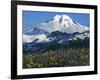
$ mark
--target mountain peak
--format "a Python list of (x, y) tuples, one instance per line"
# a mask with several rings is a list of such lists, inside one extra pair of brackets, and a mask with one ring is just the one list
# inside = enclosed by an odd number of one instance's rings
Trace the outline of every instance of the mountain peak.
[(44, 30), (34, 27), (35, 28), (30, 29), (25, 32), (26, 35), (31, 35), (44, 34), (48, 34), (48, 32)]
[(63, 20), (64, 19), (71, 20), (71, 18), (67, 15), (62, 15)]
[(67, 15), (55, 15), (52, 19), (52, 20), (60, 22), (65, 21), (71, 21), (72, 23), (72, 19)]
[(50, 24), (51, 29), (53, 29), (49, 31), (53, 32), (51, 31), (53, 30), (54, 31), (59, 31), (69, 33), (80, 32), (80, 33), (85, 31), (89, 29), (86, 29), (86, 27), (73, 20), (70, 16), (66, 15), (56, 15), (53, 17), (52, 18), (47, 24), (49, 24), (48, 27)]
[(65, 15), (56, 15), (49, 20), (47, 21), (49, 22), (44, 22), (40, 24), (37, 26), (35, 26), (39, 29), (37, 30), (38, 29), (33, 30), (29, 30), (33, 33), (32, 34), (36, 33), (35, 34), (39, 33), (37, 34), (45, 33), (43, 34), (47, 33), (51, 33), (55, 31), (65, 32), (68, 33), (73, 34), (71, 33), (77, 32), (81, 33), (85, 31), (89, 30), (88, 27), (86, 27), (82, 25), (76, 21), (74, 21), (70, 16), (63, 14)]

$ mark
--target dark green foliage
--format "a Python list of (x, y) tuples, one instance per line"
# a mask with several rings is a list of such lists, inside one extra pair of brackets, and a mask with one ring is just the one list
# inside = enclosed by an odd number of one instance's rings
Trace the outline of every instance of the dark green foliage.
[(37, 54), (39, 53), (28, 54), (24, 54), (23, 57), (23, 68), (35, 68), (50, 67), (58, 67), (73, 66), (85, 66), (89, 65), (89, 49), (83, 48), (79, 49), (81, 48), (75, 49), (69, 48), (71, 49), (61, 49), (53, 51), (53, 50), (42, 53)]
[(46, 51), (55, 50), (57, 50), (62, 47), (61, 46), (59, 43), (53, 42), (55, 43), (51, 44), (51, 47), (50, 45)]
[(68, 43), (67, 47), (72, 48), (89, 48), (89, 38), (87, 37), (83, 39), (77, 38), (77, 40), (73, 40), (69, 41), (69, 45)]

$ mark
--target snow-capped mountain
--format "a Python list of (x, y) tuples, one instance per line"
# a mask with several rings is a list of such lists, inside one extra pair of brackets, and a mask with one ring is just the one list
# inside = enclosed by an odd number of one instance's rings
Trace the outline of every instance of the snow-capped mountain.
[[(61, 37), (62, 35), (60, 34), (64, 33), (62, 34), (67, 34), (67, 39), (68, 37), (70, 41), (72, 38), (73, 40), (72, 35), (76, 35), (74, 37), (74, 39), (78, 38), (82, 38), (82, 40), (85, 36), (89, 35), (89, 33), (86, 35), (82, 34), (89, 30), (89, 28), (87, 27), (82, 26), (82, 25), (77, 22), (73, 21), (69, 16), (65, 15), (57, 15), (53, 17), (45, 23), (42, 23), (36, 27), (33, 27), (24, 32), (23, 37), (23, 42), (30, 42), (35, 41), (40, 42), (47, 41), (45, 42), (50, 41), (51, 41), (55, 39), (55, 38), (56, 37), (59, 36)], [(68, 36), (69, 33), (70, 39)], [(51, 34), (52, 36), (53, 37), (50, 37)], [(54, 38), (53, 36), (55, 36)], [(48, 36), (49, 35), (49, 38)]]
[(51, 42), (56, 41), (57, 42), (62, 41), (62, 43), (65, 42), (66, 43), (70, 40), (77, 40), (77, 38), (84, 39), (85, 37), (89, 37), (89, 31), (86, 31), (82, 33), (76, 32), (72, 34), (67, 33), (58, 31), (55, 31), (47, 35), (45, 34), (29, 35), (23, 35), (23, 43), (29, 43), (34, 42), (38, 43), (42, 42), (46, 43), (44, 42)]
[(80, 24), (77, 22), (72, 20), (69, 16), (65, 15), (55, 15), (55, 16), (51, 18), (51, 19), (46, 22), (43, 22), (37, 25), (34, 26), (36, 27), (31, 27), (31, 28), (23, 32), (28, 35), (30, 35), (42, 34), (46, 34), (56, 31), (64, 32), (68, 33), (72, 33), (70, 34), (77, 32), (81, 33), (85, 31), (89, 30), (89, 28)]
[(48, 34), (48, 32), (44, 30), (37, 28), (33, 27), (24, 32), (24, 34), (28, 35), (32, 35), (43, 34)]
[(82, 25), (77, 22), (72, 20), (69, 16), (65, 15), (57, 15), (53, 17), (52, 16), (51, 20), (50, 20), (47, 22), (39, 24), (38, 27), (41, 29), (51, 33), (51, 32), (55, 31), (59, 31), (69, 33), (80, 32), (81, 33), (87, 30), (89, 30), (88, 27), (86, 27)]
[(89, 37), (89, 28), (84, 26), (83, 26), (77, 22), (73, 21), (69, 16), (65, 15), (57, 15), (51, 18), (51, 19), (44, 23), (42, 23), (38, 25), (35, 27), (33, 27), (27, 30), (23, 33), (23, 48), (25, 52), (29, 51), (32, 52), (36, 52), (40, 51), (38, 52), (44, 51), (48, 49), (54, 45), (59, 45), (57, 46), (63, 47), (67, 45), (71, 40), (77, 40), (77, 38), (84, 39), (85, 37)]
[(72, 33), (70, 34), (77, 32), (81, 33), (85, 31), (89, 30), (89, 28), (82, 25), (77, 22), (72, 20), (69, 16), (65, 15), (57, 15), (51, 18), (51, 19), (46, 22), (41, 23), (37, 25), (34, 26), (36, 27), (31, 27), (31, 28), (25, 31), (24, 30), (24, 34), (29, 35), (44, 34), (47, 34), (52, 32), (57, 31), (69, 33)]
[(54, 46), (59, 47), (63, 47), (67, 46), (68, 43), (72, 40), (82, 39), (82, 40), (86, 38), (87, 37), (89, 37), (89, 32), (88, 31), (81, 33), (77, 32), (72, 34), (70, 34), (63, 32), (57, 31), (55, 31), (53, 32), (48, 35), (43, 34), (39, 35), (34, 35), (28, 36), (30, 35), (26, 36), (28, 35), (23, 35), (23, 41), (24, 39), (23, 44), (24, 46), (23, 47), (25, 52), (41, 52), (47, 50), (52, 47)]

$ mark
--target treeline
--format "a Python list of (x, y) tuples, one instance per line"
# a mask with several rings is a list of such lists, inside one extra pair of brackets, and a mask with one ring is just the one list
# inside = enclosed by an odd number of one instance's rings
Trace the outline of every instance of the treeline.
[(65, 49), (72, 48), (76, 49), (81, 48), (89, 48), (89, 37), (85, 37), (84, 39), (77, 38), (75, 41), (74, 39), (70, 41), (66, 44), (65, 42), (65, 44), (61, 44), (56, 42), (52, 43), (51, 46), (50, 46), (45, 50), (47, 51), (54, 50)]
[(77, 40), (73, 40), (69, 41), (68, 46), (66, 47), (71, 48), (89, 48), (89, 43), (90, 45), (89, 41), (90, 43), (89, 38), (90, 37), (86, 37), (83, 39), (77, 38)]

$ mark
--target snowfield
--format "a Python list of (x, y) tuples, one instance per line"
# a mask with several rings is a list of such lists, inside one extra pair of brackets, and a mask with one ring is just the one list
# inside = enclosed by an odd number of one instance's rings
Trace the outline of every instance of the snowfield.
[(44, 42), (42, 41), (47, 40), (47, 38), (45, 34), (40, 34), (42, 35), (23, 35), (23, 42), (29, 43), (27, 42), (34, 42), (32, 41), (37, 40), (37, 42)]

